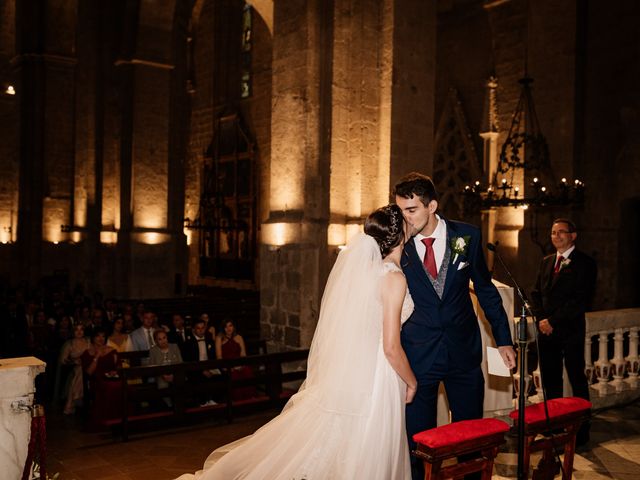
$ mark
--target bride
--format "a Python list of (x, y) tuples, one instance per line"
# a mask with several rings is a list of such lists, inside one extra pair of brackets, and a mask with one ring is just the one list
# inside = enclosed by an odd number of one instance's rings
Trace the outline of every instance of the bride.
[(307, 377), (299, 392), (292, 397), (278, 416), (251, 435), (214, 451), (205, 462), (203, 469), (195, 473), (182, 475), (179, 480), (281, 479), (285, 480), (348, 479), (361, 478), (387, 480), (410, 479), (409, 453), (405, 430), (404, 404), (411, 402), (416, 392), (417, 382), (400, 343), (400, 327), (414, 309), (400, 265), (405, 236), (402, 212), (396, 205), (388, 205), (371, 213), (365, 223), (365, 234), (356, 235), (340, 254), (326, 284), (317, 326), (309, 353)]

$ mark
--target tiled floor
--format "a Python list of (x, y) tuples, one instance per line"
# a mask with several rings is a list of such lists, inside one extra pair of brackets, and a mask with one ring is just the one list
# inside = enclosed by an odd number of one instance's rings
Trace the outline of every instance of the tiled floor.
[[(126, 444), (105, 434), (89, 434), (81, 432), (75, 419), (48, 415), (48, 469), (50, 474), (60, 472), (59, 480), (157, 480), (172, 479), (184, 472), (192, 472), (200, 468), (211, 450), (250, 433), (267, 421), (278, 412), (272, 411), (239, 418), (232, 424), (211, 420), (205, 423), (189, 427), (134, 435)], [(609, 479), (632, 480), (640, 479), (640, 402), (625, 407), (598, 412), (593, 420), (589, 448), (580, 450), (575, 459), (573, 478), (581, 480)], [(516, 438), (509, 438), (498, 457), (494, 472), (494, 479), (516, 478), (517, 458), (515, 451)], [(532, 465), (538, 463), (534, 457)]]

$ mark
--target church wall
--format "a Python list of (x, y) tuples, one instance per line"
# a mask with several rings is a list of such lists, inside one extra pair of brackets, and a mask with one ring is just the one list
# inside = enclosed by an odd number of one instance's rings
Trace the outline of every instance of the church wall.
[(584, 155), (576, 159), (576, 168), (584, 173), (588, 188), (584, 215), (581, 219), (583, 231), (580, 245), (598, 261), (599, 273), (595, 304), (597, 308), (629, 307), (640, 305), (640, 290), (638, 244), (640, 233), (639, 187), (640, 183), (640, 115), (640, 33), (634, 21), (625, 21), (640, 17), (640, 4), (628, 0), (616, 2), (589, 2), (586, 21), (588, 34), (586, 49), (586, 84), (584, 96)]
[(15, 54), (15, 8), (13, 2), (1, 2), (0, 7), (0, 126), (0, 191), (0, 260), (5, 265), (9, 265), (14, 247), (9, 244), (15, 237), (17, 226), (18, 192), (19, 150), (19, 93), (17, 89), (17, 77), (10, 63)]
[[(628, 258), (640, 224), (633, 205), (637, 205), (638, 156), (637, 87), (632, 79), (637, 77), (637, 29), (624, 20), (638, 13), (634, 2), (618, 2), (614, 4), (545, 1), (535, 2), (512, 0), (505, 2), (453, 2), (439, 12), (436, 120), (440, 114), (447, 89), (451, 86), (457, 88), (477, 152), (482, 153), (477, 136), (484, 93), (482, 85), (493, 68), (498, 78), (497, 94), (500, 126), (499, 147), (505, 139), (520, 92), (517, 80), (523, 76), (525, 48), (528, 44), (528, 72), (534, 78), (533, 96), (541, 129), (548, 141), (552, 165), (557, 180), (579, 178), (586, 182), (586, 204), (580, 208), (558, 208), (522, 213), (512, 209), (502, 209), (497, 216), (496, 234), (503, 237), (503, 253), (517, 278), (527, 288), (533, 284), (543, 249), (550, 252), (549, 228), (553, 217), (567, 216), (576, 220), (580, 230), (578, 246), (598, 260), (600, 271), (594, 309), (637, 305), (640, 295), (634, 273), (638, 267), (633, 261), (619, 260), (624, 251)], [(503, 281), (506, 277), (497, 267), (496, 276)]]

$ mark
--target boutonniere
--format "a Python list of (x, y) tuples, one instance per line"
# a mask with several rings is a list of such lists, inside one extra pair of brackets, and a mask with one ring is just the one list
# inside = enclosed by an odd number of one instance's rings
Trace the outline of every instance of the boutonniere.
[(468, 234), (467, 236), (455, 237), (451, 238), (450, 246), (452, 251), (455, 255), (454, 256), (453, 263), (457, 262), (458, 256), (466, 256), (470, 240), (470, 236)]
[(569, 258), (565, 258), (560, 261), (559, 271), (560, 271), (571, 263), (571, 259)]

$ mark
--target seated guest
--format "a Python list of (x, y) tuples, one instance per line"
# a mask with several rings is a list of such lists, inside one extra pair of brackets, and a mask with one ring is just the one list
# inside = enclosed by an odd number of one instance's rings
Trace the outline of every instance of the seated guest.
[(113, 331), (108, 338), (107, 345), (115, 349), (118, 353), (122, 352), (131, 351), (131, 346), (128, 334), (124, 332), (124, 318), (119, 317), (114, 320), (113, 325)]
[(130, 333), (131, 349), (133, 351), (138, 351), (149, 350), (154, 345), (153, 334), (155, 330), (153, 326), (155, 315), (149, 311), (145, 311), (142, 317), (142, 325)]
[(60, 395), (56, 392), (62, 391), (61, 397), (66, 399), (63, 411), (65, 415), (70, 415), (74, 413), (77, 406), (83, 399), (83, 372), (81, 362), (81, 357), (86, 350), (90, 347), (90, 343), (89, 339), (85, 337), (83, 324), (76, 324), (73, 330), (73, 338), (65, 342), (61, 350), (58, 363), (59, 367), (56, 377), (56, 387), (54, 391), (54, 401)]
[[(244, 340), (236, 331), (234, 323), (231, 319), (224, 319), (221, 332), (216, 338), (216, 357), (219, 359), (234, 359), (242, 357), (246, 357), (246, 349)], [(233, 400), (239, 400), (254, 397), (256, 392), (254, 387), (250, 386), (247, 387), (233, 388), (232, 395)], [(231, 375), (232, 380), (245, 379), (253, 378), (253, 372), (249, 366), (240, 366), (232, 368)]]
[[(155, 345), (149, 350), (149, 365), (165, 365), (182, 363), (182, 358), (181, 353), (177, 345), (169, 343), (167, 335), (163, 330), (155, 330), (154, 335)], [(173, 382), (174, 378), (172, 374), (167, 374), (156, 377), (156, 383), (159, 389), (165, 389)], [(172, 407), (171, 400), (168, 396), (163, 399), (167, 406)]]
[(106, 345), (106, 332), (99, 328), (94, 330), (91, 340), (91, 346), (82, 354), (81, 359), (84, 372), (88, 378), (88, 390), (91, 400), (89, 415), (90, 426), (97, 427), (105, 420), (121, 417), (121, 389), (116, 370), (117, 366), (117, 353), (115, 349)]
[(200, 320), (204, 321), (206, 326), (206, 330), (208, 334), (211, 338), (215, 338), (216, 336), (216, 332), (215, 327), (210, 320), (210, 316), (206, 313), (202, 313), (199, 318), (200, 318)]
[[(201, 317), (193, 324), (193, 337), (185, 343), (184, 350), (184, 359), (187, 361), (205, 361), (215, 359), (215, 345), (213, 339), (207, 335), (207, 326), (205, 321)], [(194, 376), (188, 380), (201, 383), (206, 381), (221, 373), (216, 369), (214, 370), (204, 370), (198, 375)], [(204, 395), (199, 401), (202, 406), (213, 405), (216, 403), (208, 396)]]
[(192, 337), (192, 333), (190, 328), (185, 327), (184, 318), (179, 314), (174, 314), (172, 317), (172, 325), (169, 330), (168, 337), (169, 342), (178, 346), (183, 356), (184, 356), (184, 347), (186, 342)]

